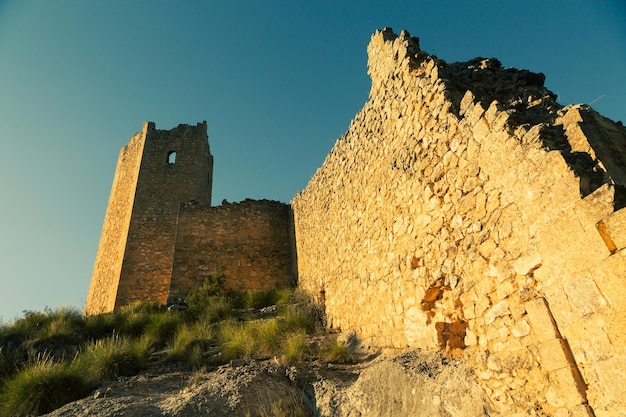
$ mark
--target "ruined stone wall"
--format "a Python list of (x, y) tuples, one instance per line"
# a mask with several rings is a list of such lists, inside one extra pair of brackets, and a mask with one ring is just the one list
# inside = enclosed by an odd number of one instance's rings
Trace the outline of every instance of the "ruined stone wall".
[(172, 270), (178, 213), (181, 202), (194, 201), (199, 204), (210, 206), (213, 158), (210, 153), (205, 121), (194, 126), (181, 125), (171, 130), (156, 130), (154, 123), (146, 122), (141, 133), (134, 136), (129, 145), (122, 150), (99, 248), (88, 301), (85, 310), (87, 314), (109, 311), (139, 301), (165, 303), (168, 295)]
[(91, 315), (114, 310), (115, 302), (128, 231), (129, 227), (140, 163), (144, 145), (146, 124), (143, 131), (135, 134), (128, 144), (121, 149), (119, 156), (105, 217), (92, 277), (85, 308), (85, 314)]
[(504, 68), (494, 59), (448, 64), (419, 50), (418, 40), (403, 32), (399, 38), (387, 29), (374, 35), (368, 49), (372, 87), (368, 101), (303, 191), (293, 198), (299, 285), (324, 304), (330, 327), (355, 330), (364, 341), (380, 346), (400, 348), (408, 346), (438, 349), (467, 358), (496, 409), (508, 415), (611, 416), (626, 415), (625, 349), (620, 325), (626, 317), (626, 262), (621, 250), (626, 245), (623, 203), (625, 130), (584, 106), (560, 107), (554, 100), (555, 96), (543, 87), (544, 75)]
[(293, 269), (291, 237), (291, 213), (288, 205), (274, 201), (260, 200), (246, 200), (240, 203), (225, 204), (221, 206), (200, 208), (191, 204), (181, 207), (178, 223), (178, 230), (174, 260), (170, 296), (184, 297), (191, 288), (200, 284), (205, 277), (218, 273), (224, 273), (226, 288), (239, 291), (248, 290), (269, 290), (293, 285)]

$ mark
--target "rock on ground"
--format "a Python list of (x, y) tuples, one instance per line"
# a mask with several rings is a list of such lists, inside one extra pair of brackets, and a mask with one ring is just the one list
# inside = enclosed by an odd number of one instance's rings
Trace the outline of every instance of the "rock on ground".
[(159, 375), (144, 375), (127, 378), (100, 388), (87, 398), (68, 404), (46, 416), (51, 417), (123, 416), (150, 417), (154, 416), (189, 417), (201, 415), (222, 416), (261, 416), (284, 415), (334, 417), (392, 416), (396, 417), (433, 416), (457, 417), (497, 416), (489, 406), (471, 371), (460, 361), (445, 358), (438, 353), (415, 350), (394, 357), (382, 356), (355, 365), (309, 364), (287, 368), (271, 360), (260, 362), (253, 361), (239, 366), (225, 365), (213, 371), (175, 372)]

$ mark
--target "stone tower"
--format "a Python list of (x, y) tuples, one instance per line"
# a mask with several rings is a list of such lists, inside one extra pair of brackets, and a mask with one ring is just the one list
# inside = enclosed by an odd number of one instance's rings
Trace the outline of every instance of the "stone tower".
[(213, 159), (209, 147), (206, 122), (192, 126), (182, 124), (171, 130), (156, 130), (154, 122), (145, 122), (142, 131), (135, 134), (126, 146), (121, 149), (106, 213), (85, 310), (86, 315), (112, 311), (120, 307), (139, 301), (158, 301), (164, 303), (168, 296), (174, 256), (177, 218), (181, 203), (195, 202), (203, 206), (210, 206), (211, 200)]

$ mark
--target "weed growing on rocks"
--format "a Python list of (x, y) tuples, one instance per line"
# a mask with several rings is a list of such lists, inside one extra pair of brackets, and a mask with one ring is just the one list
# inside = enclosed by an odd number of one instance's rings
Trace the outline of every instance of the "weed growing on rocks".
[(55, 362), (49, 357), (44, 356), (27, 365), (19, 372), (12, 377), (5, 381), (0, 397), (0, 416), (13, 416), (36, 415), (49, 412), (67, 403), (81, 398), (88, 394), (90, 389), (87, 381), (79, 368), (68, 362)]
[(114, 336), (109, 338), (96, 341), (89, 344), (78, 354), (74, 361), (74, 366), (82, 369), (84, 374), (88, 377), (91, 382), (98, 383), (102, 381), (135, 374), (139, 371), (145, 369), (147, 365), (147, 359), (150, 352), (151, 341), (149, 337), (133, 338), (118, 336)]

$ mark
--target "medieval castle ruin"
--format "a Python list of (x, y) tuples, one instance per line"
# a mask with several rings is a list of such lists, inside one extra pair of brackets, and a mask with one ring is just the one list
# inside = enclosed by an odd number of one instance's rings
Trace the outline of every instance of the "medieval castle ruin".
[(464, 63), (447, 63), (420, 50), (418, 40), (404, 31), (398, 36), (388, 29), (374, 33), (368, 48), (372, 86), (369, 98), (306, 187), (288, 205), (264, 200), (211, 206), (212, 161), (204, 123), (161, 132), (150, 122), (121, 150), (87, 301), (86, 314), (106, 312), (136, 301), (165, 301), (169, 295), (181, 295), (221, 267), (231, 289), (267, 289), (296, 283), (325, 308), (330, 328), (355, 330), (362, 342), (381, 347), (437, 349), (462, 358), (474, 368), (476, 377), (496, 409), (506, 415), (569, 416), (626, 416), (626, 246), (626, 129), (583, 105), (562, 107), (544, 86), (544, 75), (504, 67), (495, 59), (478, 58)]
[(289, 205), (271, 201), (247, 201), (211, 207), (213, 157), (209, 149), (206, 121), (195, 126), (181, 125), (169, 131), (157, 130), (154, 123), (146, 122), (142, 131), (138, 133), (121, 149), (106, 215), (85, 310), (85, 314), (98, 314), (140, 301), (165, 303), (169, 297), (184, 297), (190, 289), (218, 270), (227, 277), (226, 286), (235, 290), (254, 289), (265, 290), (292, 285), (293, 271)]

